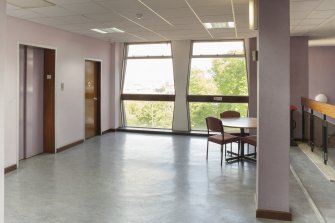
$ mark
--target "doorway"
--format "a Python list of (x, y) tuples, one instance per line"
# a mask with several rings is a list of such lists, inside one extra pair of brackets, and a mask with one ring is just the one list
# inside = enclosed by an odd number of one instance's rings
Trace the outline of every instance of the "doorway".
[(101, 62), (97, 61), (87, 60), (85, 62), (85, 139), (93, 137), (100, 134), (101, 130), (100, 122), (101, 118), (100, 111), (100, 88), (101, 66)]
[(42, 153), (55, 153), (55, 50), (23, 45), (19, 45), (19, 83), (20, 87), (19, 108), (19, 160), (26, 159)]

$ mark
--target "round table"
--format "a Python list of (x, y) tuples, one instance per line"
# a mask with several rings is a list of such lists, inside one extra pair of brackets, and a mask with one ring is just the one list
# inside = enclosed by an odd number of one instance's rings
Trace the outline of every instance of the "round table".
[[(222, 124), (225, 127), (239, 128), (241, 132), (241, 137), (243, 137), (247, 134), (245, 134), (245, 129), (253, 129), (257, 128), (257, 118), (247, 117), (241, 117), (239, 118), (221, 118)], [(244, 158), (250, 159), (248, 156), (247, 158), (244, 154), (244, 143), (240, 142), (241, 148), (241, 153), (239, 156), (231, 158), (229, 158), (229, 160), (233, 160), (246, 159)], [(255, 161), (256, 160), (252, 159), (251, 160)]]

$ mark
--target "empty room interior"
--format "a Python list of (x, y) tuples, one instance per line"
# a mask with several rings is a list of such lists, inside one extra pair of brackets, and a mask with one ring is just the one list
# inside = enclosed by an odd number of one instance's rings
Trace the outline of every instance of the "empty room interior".
[(263, 222), (335, 222), (335, 74), (335, 0), (94, 0), (0, 0), (0, 167), (4, 169), (0, 183), (0, 222), (17, 223), (109, 222), (118, 223), (160, 222), (164, 223)]

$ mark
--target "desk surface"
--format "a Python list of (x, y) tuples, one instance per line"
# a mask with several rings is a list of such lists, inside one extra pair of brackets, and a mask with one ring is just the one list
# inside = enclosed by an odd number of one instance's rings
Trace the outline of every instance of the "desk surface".
[(257, 118), (246, 117), (243, 117), (239, 118), (222, 118), (222, 125), (226, 127), (243, 128), (257, 128)]

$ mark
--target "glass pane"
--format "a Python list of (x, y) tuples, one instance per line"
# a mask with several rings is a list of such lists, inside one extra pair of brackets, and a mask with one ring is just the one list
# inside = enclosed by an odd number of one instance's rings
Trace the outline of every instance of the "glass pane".
[(193, 55), (199, 56), (202, 55), (216, 55), (237, 54), (244, 54), (244, 45), (243, 41), (233, 41), (231, 42), (194, 42), (193, 45)]
[(136, 127), (155, 128), (172, 129), (173, 114), (174, 106), (174, 102), (168, 102), (146, 101), (124, 101), (124, 110), (126, 119), (125, 123), (127, 127)]
[(191, 102), (190, 104), (189, 102), (189, 107), (191, 126), (191, 130), (207, 130), (205, 119), (206, 117), (211, 116), (219, 118), (221, 112), (229, 110), (232, 110), (240, 112), (242, 118), (247, 116), (248, 107), (248, 103), (205, 103)]
[(248, 96), (248, 88), (246, 66), (244, 58), (193, 58), (191, 61), (191, 69), (189, 85), (189, 95), (216, 95), (239, 96)]
[(171, 44), (169, 43), (158, 43), (156, 44), (140, 44), (128, 45), (128, 57), (132, 57), (151, 56), (171, 56)]
[(128, 59), (127, 62), (125, 76), (123, 93), (140, 94), (174, 94), (174, 85), (173, 74), (172, 59)]

